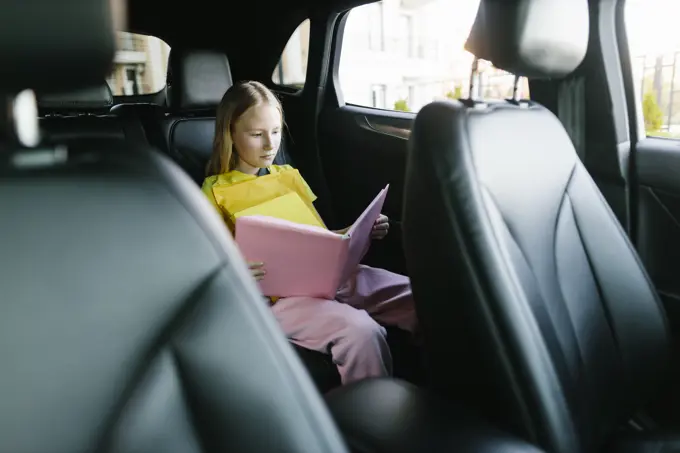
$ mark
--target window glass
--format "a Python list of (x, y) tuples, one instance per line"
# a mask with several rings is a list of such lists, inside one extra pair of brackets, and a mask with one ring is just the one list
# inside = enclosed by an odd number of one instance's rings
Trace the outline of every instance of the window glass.
[[(351, 10), (345, 26), (339, 70), (340, 88), (346, 103), (383, 109), (415, 112), (428, 103), (439, 99), (466, 97), (469, 93), (469, 79), (473, 56), (463, 48), (477, 12), (479, 0), (383, 0), (379, 2), (360, 6)], [(488, 99), (510, 98), (513, 92), (514, 76), (485, 62), (481, 62), (481, 94)], [(520, 83), (520, 93), (523, 98), (529, 98), (528, 81), (523, 78)]]
[(680, 15), (680, 2), (676, 0), (626, 0), (625, 11), (625, 22), (629, 45), (639, 111), (640, 123), (643, 123), (646, 135), (663, 137), (680, 138), (680, 28), (677, 24), (677, 19)]
[(125, 32), (117, 32), (117, 48), (114, 59), (114, 67), (107, 80), (114, 96), (140, 95), (157, 93), (165, 87), (166, 83), (167, 68), (170, 48), (164, 41), (156, 37)]
[(286, 45), (279, 61), (272, 75), (273, 82), (279, 85), (292, 87), (298, 89), (302, 89), (305, 83), (308, 57), (310, 21), (307, 19), (300, 24), (290, 37)]

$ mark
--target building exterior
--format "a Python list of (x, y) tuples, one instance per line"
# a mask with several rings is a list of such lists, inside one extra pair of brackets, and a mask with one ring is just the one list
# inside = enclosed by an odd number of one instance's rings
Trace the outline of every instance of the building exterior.
[(298, 26), (289, 39), (283, 52), (282, 57), (279, 63), (276, 67), (272, 76), (272, 79), (276, 84), (303, 88), (306, 76), (308, 58), (310, 23), (308, 18)]
[(441, 28), (442, 0), (383, 0), (383, 1), (362, 6), (351, 11), (346, 23), (339, 72), (340, 82), (345, 102), (385, 109), (396, 109), (416, 111), (434, 99), (445, 96), (447, 92), (452, 92), (467, 79), (472, 59), (460, 52), (452, 52), (446, 37), (446, 31)]
[[(636, 81), (636, 89), (640, 104), (645, 106), (649, 110), (645, 113), (650, 114), (649, 109), (658, 109), (659, 124), (653, 126), (649, 125), (651, 133), (666, 132), (676, 136), (680, 135), (680, 47), (676, 50), (672, 50), (661, 53), (652, 53), (641, 55), (633, 55), (634, 80)], [(655, 104), (651, 107), (648, 103)]]
[[(473, 56), (462, 48), (477, 10), (477, 2), (457, 2), (449, 0), (383, 0), (355, 8), (350, 12), (345, 26), (339, 72), (341, 91), (346, 103), (378, 108), (416, 111), (431, 101), (457, 95), (468, 96), (470, 73)], [(274, 82), (285, 85), (300, 86), (304, 84), (309, 31), (309, 21), (305, 21), (292, 36), (273, 75)], [(512, 96), (514, 77), (489, 65), (482, 64), (482, 94), (495, 98)], [(528, 96), (528, 84), (525, 79), (521, 84), (523, 96)]]
[(170, 48), (166, 43), (155, 37), (124, 32), (118, 32), (117, 41), (117, 49), (114, 59), (114, 68), (107, 81), (114, 95), (118, 96), (125, 95), (150, 94), (162, 90), (166, 82), (167, 66)]

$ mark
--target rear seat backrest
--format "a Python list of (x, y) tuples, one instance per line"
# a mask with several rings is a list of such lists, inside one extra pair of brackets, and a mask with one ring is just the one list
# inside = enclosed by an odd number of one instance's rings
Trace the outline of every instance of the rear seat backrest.
[(109, 112), (113, 101), (112, 93), (108, 85), (103, 81), (100, 85), (71, 92), (38, 96), (38, 107), (40, 115), (40, 125), (45, 142), (60, 143), (93, 139), (120, 140), (138, 146), (147, 145), (141, 123), (133, 118), (123, 118), (113, 115)]
[[(172, 75), (172, 88), (169, 92), (169, 100), (167, 109), (160, 106), (137, 104), (123, 104), (115, 106), (111, 111), (121, 115), (131, 111), (142, 119), (149, 141), (155, 146), (166, 153), (184, 169), (197, 184), (201, 185), (206, 175), (205, 170), (212, 151), (212, 146), (215, 130), (216, 109), (224, 94), (233, 83), (229, 62), (225, 54), (216, 51), (192, 49), (174, 49), (170, 52), (168, 73)], [(275, 164), (291, 163), (286, 151), (284, 134), (280, 151)]]

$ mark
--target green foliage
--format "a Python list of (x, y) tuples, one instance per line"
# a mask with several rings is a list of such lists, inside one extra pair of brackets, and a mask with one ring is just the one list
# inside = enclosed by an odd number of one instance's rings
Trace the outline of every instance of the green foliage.
[(455, 90), (454, 91), (454, 95), (456, 99), (459, 99), (463, 97), (462, 88), (462, 86), (456, 86)]
[(446, 93), (446, 97), (454, 100), (462, 98), (462, 86), (456, 86), (453, 91), (449, 91)]
[(656, 100), (656, 95), (654, 91), (648, 91), (643, 97), (643, 114), (645, 122), (645, 129), (648, 135), (658, 133), (663, 125), (663, 113)]
[(403, 99), (398, 99), (394, 104), (394, 110), (400, 111), (409, 112), (411, 111), (407, 103), (407, 100)]

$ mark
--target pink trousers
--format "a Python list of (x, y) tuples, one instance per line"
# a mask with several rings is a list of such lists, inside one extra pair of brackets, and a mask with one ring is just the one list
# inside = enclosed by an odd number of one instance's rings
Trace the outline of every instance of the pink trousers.
[(292, 297), (280, 299), (273, 304), (272, 310), (287, 337), (294, 343), (305, 348), (331, 354), (332, 358), (338, 369), (343, 384), (370, 377), (390, 376), (392, 372), (392, 357), (386, 341), (386, 330), (377, 322), (415, 332), (417, 323), (409, 278), (381, 269), (360, 265), (354, 275), (340, 289), (335, 300), (329, 300), (306, 297)]

